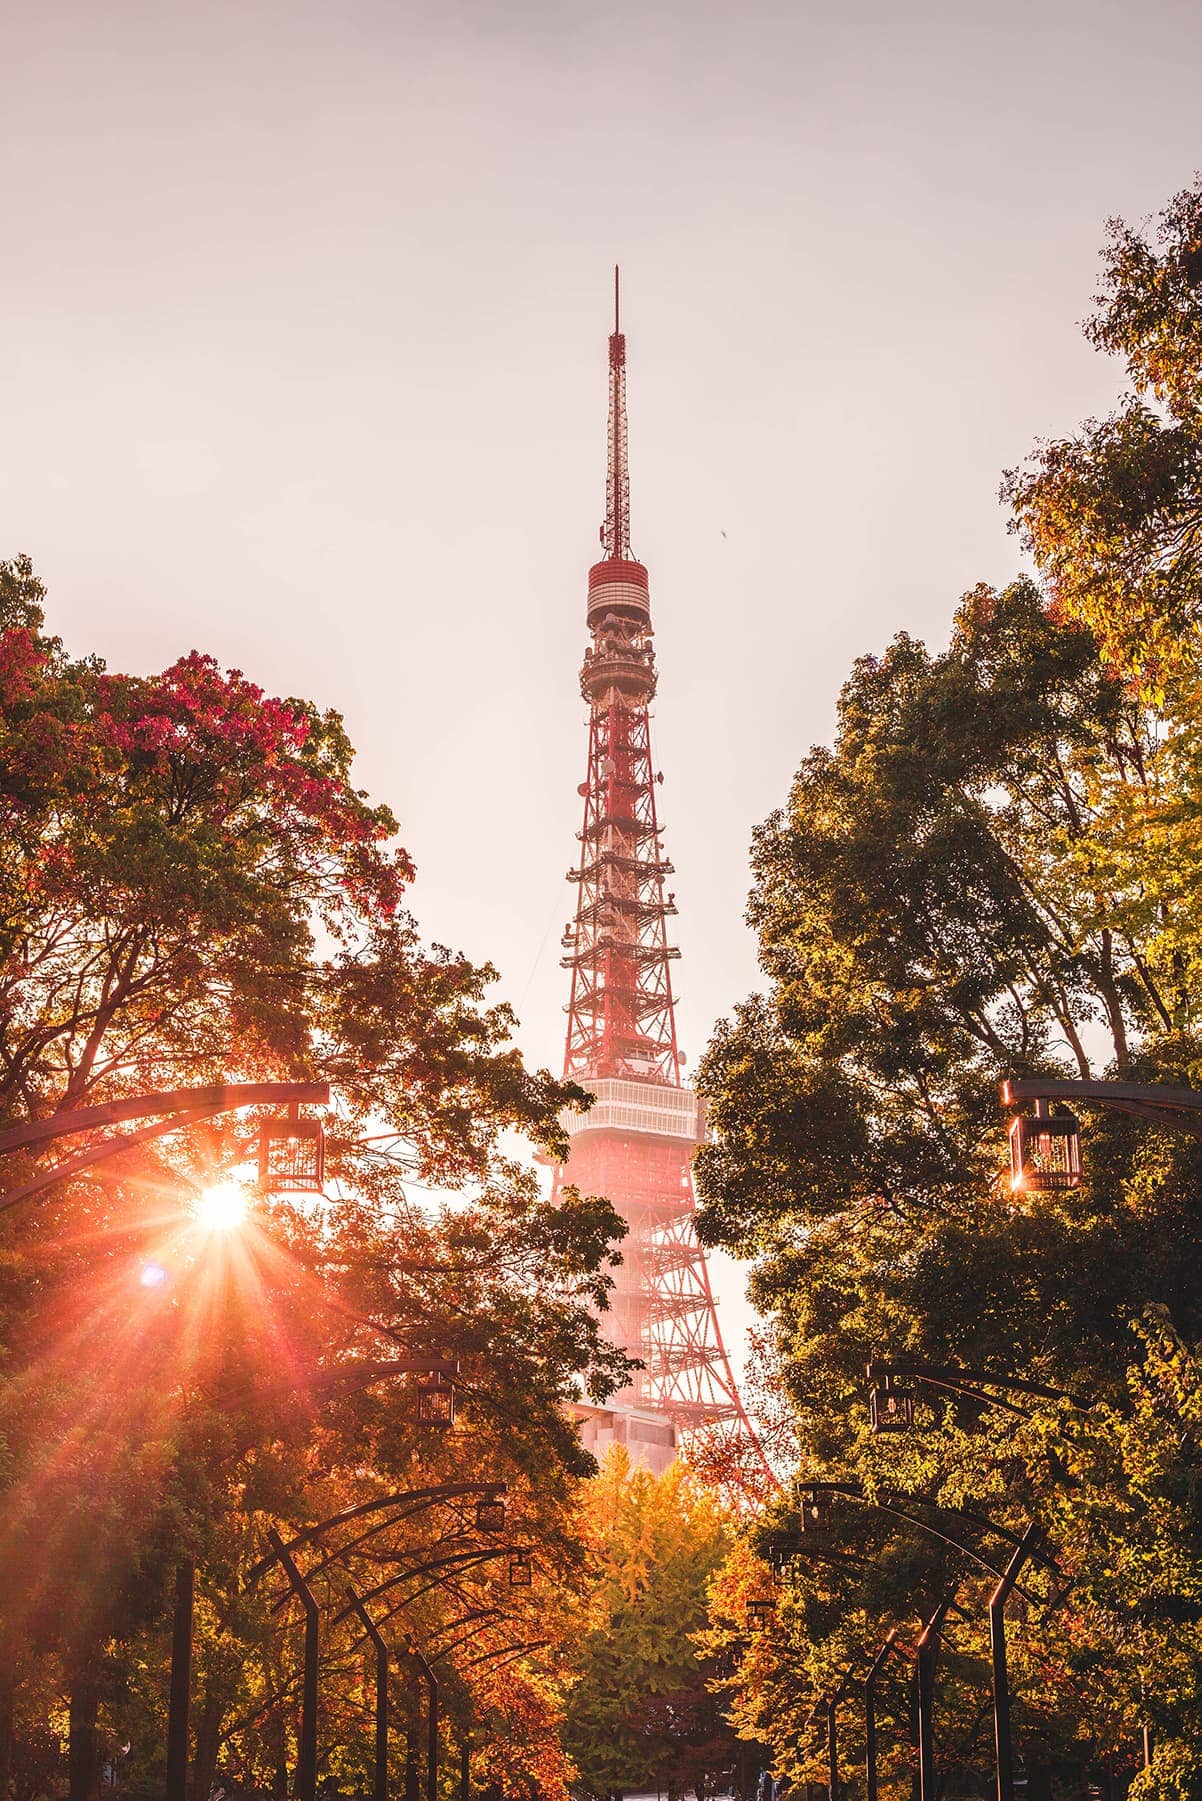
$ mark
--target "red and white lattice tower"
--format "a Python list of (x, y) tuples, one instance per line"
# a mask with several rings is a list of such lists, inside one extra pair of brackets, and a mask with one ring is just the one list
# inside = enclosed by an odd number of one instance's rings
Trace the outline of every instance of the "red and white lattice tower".
[(755, 1441), (741, 1404), (719, 1327), (703, 1249), (695, 1234), (691, 1161), (705, 1130), (697, 1095), (682, 1084), (674, 1012), (668, 921), (676, 912), (658, 818), (648, 710), (657, 686), (647, 569), (632, 556), (625, 386), (626, 358), (615, 270), (615, 329), (609, 340), (608, 466), (602, 559), (589, 570), (587, 622), (591, 637), (579, 678), (590, 711), (588, 765), (578, 863), (568, 874), (577, 891), (575, 917), (565, 930), (563, 966), (571, 972), (564, 1073), (597, 1095), (591, 1112), (569, 1117), (570, 1161), (555, 1171), (556, 1191), (565, 1183), (609, 1199), (629, 1225), (606, 1326), (607, 1336), (646, 1367), (604, 1408), (582, 1408), (582, 1437), (590, 1449), (624, 1441), (635, 1458), (658, 1470), (670, 1463), (683, 1434), (721, 1425)]

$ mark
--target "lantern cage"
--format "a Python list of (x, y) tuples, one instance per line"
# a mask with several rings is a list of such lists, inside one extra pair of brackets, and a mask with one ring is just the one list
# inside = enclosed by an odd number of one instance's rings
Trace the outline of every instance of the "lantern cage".
[(528, 1553), (524, 1552), (518, 1552), (510, 1559), (508, 1577), (510, 1586), (530, 1586), (532, 1581), (532, 1566)]
[(801, 1531), (820, 1531), (829, 1526), (831, 1521), (831, 1503), (828, 1495), (812, 1491), (803, 1498), (800, 1513)]
[(914, 1395), (909, 1391), (896, 1388), (888, 1379), (882, 1387), (872, 1386), (869, 1396), (870, 1429), (874, 1436), (889, 1434), (902, 1434), (911, 1430), (914, 1424)]
[(1034, 1115), (1019, 1115), (1012, 1119), (1009, 1133), (1011, 1168), (1011, 1190), (1017, 1192), (1039, 1192), (1072, 1190), (1080, 1186), (1082, 1169), (1079, 1121), (1069, 1112), (1056, 1115), (1038, 1112)]
[(747, 1615), (749, 1623), (752, 1627), (761, 1627), (775, 1615), (775, 1602), (768, 1598), (754, 1598), (747, 1603)]
[(417, 1384), (417, 1419), (419, 1424), (447, 1430), (455, 1424), (455, 1385), (440, 1374)]
[(293, 1104), (286, 1115), (266, 1122), (259, 1131), (258, 1173), (261, 1185), (271, 1193), (299, 1192), (322, 1193), (324, 1185), (324, 1132), (320, 1120), (300, 1117), (298, 1105)]
[(475, 1516), (477, 1530), (485, 1535), (494, 1536), (504, 1531), (506, 1522), (506, 1505), (503, 1499), (493, 1497), (479, 1500), (476, 1505)]

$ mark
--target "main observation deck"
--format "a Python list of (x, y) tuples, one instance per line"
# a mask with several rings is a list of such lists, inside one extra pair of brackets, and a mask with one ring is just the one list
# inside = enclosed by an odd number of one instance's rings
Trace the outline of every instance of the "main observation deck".
[(573, 1144), (599, 1132), (642, 1135), (694, 1145), (703, 1142), (705, 1135), (704, 1105), (695, 1091), (655, 1082), (617, 1078), (600, 1078), (587, 1082), (597, 1099), (587, 1113), (566, 1111), (560, 1121)]

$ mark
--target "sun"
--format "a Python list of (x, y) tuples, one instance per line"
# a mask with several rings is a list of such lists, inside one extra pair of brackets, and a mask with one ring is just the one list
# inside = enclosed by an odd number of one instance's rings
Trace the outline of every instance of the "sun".
[(240, 1184), (231, 1180), (204, 1189), (199, 1195), (195, 1205), (195, 1216), (202, 1229), (209, 1231), (229, 1231), (237, 1229), (246, 1220), (248, 1201), (247, 1190)]

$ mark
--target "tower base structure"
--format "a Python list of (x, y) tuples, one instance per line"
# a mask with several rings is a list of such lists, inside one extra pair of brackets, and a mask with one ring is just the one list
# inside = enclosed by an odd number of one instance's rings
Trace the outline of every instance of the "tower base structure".
[(609, 1450), (618, 1444), (625, 1448), (632, 1462), (647, 1468), (655, 1475), (660, 1475), (674, 1462), (679, 1451), (675, 1426), (657, 1413), (616, 1406), (598, 1406), (579, 1404), (571, 1410), (580, 1425), (580, 1437), (583, 1447), (601, 1461)]
[(722, 1338), (703, 1248), (695, 1236), (691, 1160), (704, 1135), (704, 1114), (694, 1090), (645, 1077), (628, 1076), (591, 1081), (597, 1099), (589, 1113), (564, 1118), (571, 1143), (569, 1162), (556, 1170), (556, 1191), (569, 1182), (586, 1194), (606, 1195), (628, 1225), (604, 1326), (606, 1336), (642, 1364), (628, 1385), (603, 1406), (582, 1405), (576, 1410), (584, 1446), (600, 1456), (613, 1444), (623, 1444), (633, 1460), (659, 1473), (670, 1464), (691, 1432), (729, 1422), (749, 1432)]

